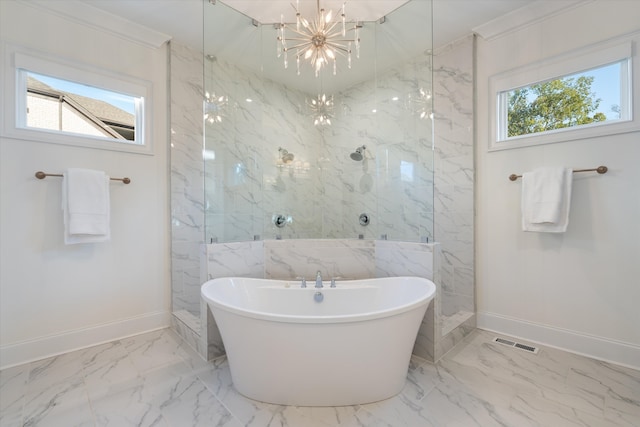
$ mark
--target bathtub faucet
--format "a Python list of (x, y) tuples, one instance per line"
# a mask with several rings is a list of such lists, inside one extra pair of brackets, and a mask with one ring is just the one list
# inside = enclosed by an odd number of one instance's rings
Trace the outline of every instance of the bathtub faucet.
[(316, 279), (315, 288), (322, 288), (323, 286), (321, 272), (319, 271), (317, 271)]

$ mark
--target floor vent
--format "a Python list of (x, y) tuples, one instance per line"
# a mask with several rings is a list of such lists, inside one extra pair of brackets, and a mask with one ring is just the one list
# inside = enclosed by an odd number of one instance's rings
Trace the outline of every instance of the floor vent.
[(539, 350), (537, 347), (535, 347), (523, 344), (505, 339), (497, 337), (493, 339), (493, 342), (499, 343), (507, 346), (516, 348), (532, 353), (537, 354)]

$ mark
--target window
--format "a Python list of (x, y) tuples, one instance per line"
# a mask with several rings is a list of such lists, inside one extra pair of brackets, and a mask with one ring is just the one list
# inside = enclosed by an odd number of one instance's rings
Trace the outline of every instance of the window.
[(136, 117), (136, 112), (143, 101), (142, 97), (136, 97), (34, 73), (24, 70), (19, 70), (23, 75), (19, 80), (26, 80), (26, 116), (18, 116), (26, 119), (26, 123), (19, 124), (31, 128), (44, 129), (90, 136), (99, 138), (116, 139), (126, 142), (141, 144), (135, 139)]
[(580, 126), (594, 125), (629, 119), (629, 111), (627, 103), (622, 103), (621, 81), (628, 81), (627, 72), (629, 59), (609, 65), (535, 84), (498, 93), (500, 105), (505, 104), (506, 114), (505, 125), (500, 135), (501, 140), (542, 132), (546, 132)]
[(494, 94), (490, 102), (491, 121), (490, 150), (495, 150), (558, 142), (632, 131), (640, 128), (639, 119), (633, 115), (633, 72), (632, 39), (623, 42), (619, 40), (604, 46), (592, 47), (494, 76), (490, 80), (490, 93)]
[(137, 79), (60, 60), (53, 60), (16, 48), (9, 48), (8, 53), (11, 67), (7, 75), (15, 78), (7, 78), (6, 93), (14, 96), (15, 109), (5, 109), (6, 135), (13, 138), (130, 152), (151, 153), (149, 118), (145, 118), (145, 112), (150, 104), (151, 84)]

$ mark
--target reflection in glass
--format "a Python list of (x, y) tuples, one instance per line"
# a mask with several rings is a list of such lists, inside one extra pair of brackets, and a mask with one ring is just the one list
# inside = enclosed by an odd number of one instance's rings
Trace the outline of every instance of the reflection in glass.
[(333, 111), (334, 109), (334, 103), (333, 96), (328, 96), (325, 94), (319, 95), (317, 97), (307, 101), (307, 105), (310, 111), (315, 126), (331, 125), (331, 119), (334, 115)]

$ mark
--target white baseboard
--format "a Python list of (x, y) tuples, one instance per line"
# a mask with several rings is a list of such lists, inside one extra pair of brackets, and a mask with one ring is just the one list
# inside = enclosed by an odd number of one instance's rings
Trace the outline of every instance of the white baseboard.
[(156, 312), (105, 324), (74, 330), (0, 347), (0, 369), (6, 368), (84, 348), (90, 347), (122, 338), (171, 326), (170, 325), (170, 312)]
[(481, 312), (477, 314), (477, 328), (503, 334), (542, 345), (556, 348), (635, 369), (640, 369), (640, 346), (581, 333), (526, 321), (521, 319), (513, 318), (492, 313)]

